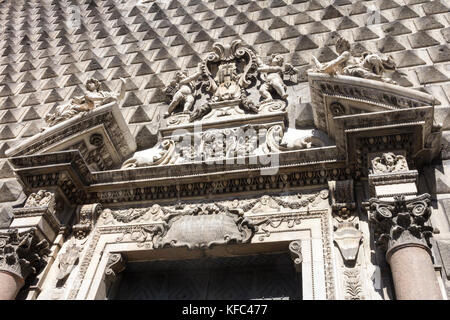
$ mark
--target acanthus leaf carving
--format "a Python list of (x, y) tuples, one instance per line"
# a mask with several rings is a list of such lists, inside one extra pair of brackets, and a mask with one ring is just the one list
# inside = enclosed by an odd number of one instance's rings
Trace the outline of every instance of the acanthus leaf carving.
[(401, 245), (414, 243), (426, 247), (431, 247), (430, 238), (432, 237), (433, 227), (429, 226), (428, 222), (432, 212), (430, 194), (423, 194), (414, 198), (406, 199), (404, 195), (395, 196), (393, 201), (371, 198), (367, 206), (370, 221), (375, 224), (375, 229), (376, 243), (389, 253), (394, 248)]
[(5, 232), (0, 232), (0, 270), (12, 273), (25, 281), (29, 275), (37, 275), (43, 270), (47, 263), (47, 258), (50, 252), (49, 248), (49, 244), (47, 240), (40, 240), (36, 235), (36, 228), (32, 228), (28, 230), (19, 232), (17, 229), (11, 229)]

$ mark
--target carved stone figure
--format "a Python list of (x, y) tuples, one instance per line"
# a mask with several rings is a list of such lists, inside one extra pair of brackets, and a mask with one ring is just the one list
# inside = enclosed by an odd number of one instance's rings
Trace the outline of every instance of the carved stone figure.
[(364, 52), (360, 58), (353, 55), (350, 50), (350, 44), (345, 38), (339, 38), (336, 43), (336, 50), (339, 56), (333, 60), (325, 63), (320, 63), (313, 55), (312, 62), (315, 67), (316, 71), (334, 75), (339, 74), (381, 81), (394, 84), (396, 82), (387, 77), (383, 77), (384, 70), (395, 70), (396, 66), (393, 58), (389, 56), (385, 58), (376, 53)]
[(74, 236), (78, 239), (84, 239), (92, 229), (95, 222), (102, 208), (101, 204), (97, 203), (93, 203), (95, 204), (90, 204), (79, 206), (77, 211), (78, 223), (73, 226), (73, 230)]
[(152, 148), (136, 152), (131, 158), (127, 160), (123, 163), (122, 168), (130, 168), (150, 166), (165, 164), (168, 164), (171, 160), (175, 150), (175, 142), (171, 140), (167, 139), (158, 144)]
[(112, 101), (117, 101), (122, 99), (125, 93), (126, 85), (126, 79), (121, 78), (122, 83), (120, 93), (104, 91), (100, 91), (100, 83), (98, 80), (91, 78), (86, 82), (86, 90), (85, 95), (72, 98), (68, 103), (58, 106), (53, 114), (46, 114), (45, 120), (49, 128), (63, 121), (71, 118), (81, 113), (82, 114), (86, 113), (92, 110), (96, 107)]
[(241, 89), (237, 83), (238, 79), (238, 75), (235, 63), (231, 62), (232, 63), (226, 63), (219, 65), (218, 71), (214, 80), (217, 84), (217, 88), (214, 94), (213, 99), (215, 101), (219, 101), (232, 100), (239, 99), (241, 95)]
[(261, 74), (261, 77), (264, 82), (261, 86), (259, 91), (265, 102), (273, 99), (270, 90), (275, 90), (282, 99), (286, 99), (288, 96), (286, 92), (286, 87), (282, 78), (282, 74), (295, 73), (293, 66), (287, 63), (284, 63), (284, 59), (281, 55), (277, 54), (272, 54), (269, 65), (263, 64), (260, 58), (258, 61), (259, 65), (257, 69)]
[(167, 117), (171, 115), (176, 107), (184, 101), (183, 112), (191, 112), (195, 101), (196, 90), (196, 86), (195, 81), (201, 76), (203, 72), (202, 66), (200, 63), (198, 66), (198, 71), (189, 77), (186, 71), (180, 71), (176, 73), (175, 78), (165, 89), (166, 95), (173, 96), (167, 112), (164, 116)]
[(373, 173), (383, 173), (400, 172), (408, 170), (408, 165), (405, 157), (401, 155), (396, 155), (392, 152), (388, 152), (379, 157), (375, 157), (372, 161), (372, 165)]
[(45, 191), (46, 190), (40, 190), (36, 193), (32, 193), (27, 199), (25, 203), (24, 207), (38, 207), (49, 206), (51, 201), (54, 196), (53, 193)]
[(266, 135), (266, 144), (264, 148), (266, 153), (287, 151), (292, 150), (307, 149), (317, 147), (321, 147), (327, 145), (329, 138), (324, 133), (314, 129), (312, 130), (301, 130), (290, 128), (285, 131), (281, 125), (276, 125), (269, 128)]

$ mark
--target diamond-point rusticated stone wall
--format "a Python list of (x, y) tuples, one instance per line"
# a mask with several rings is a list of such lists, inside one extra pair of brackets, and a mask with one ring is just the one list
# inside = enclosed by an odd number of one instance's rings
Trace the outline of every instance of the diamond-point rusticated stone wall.
[(0, 228), (7, 228), (11, 220), (13, 206), (23, 204), (26, 198), (21, 185), (6, 158), (5, 151), (15, 146), (27, 138), (39, 133), (45, 125), (45, 115), (54, 112), (55, 107), (67, 101), (72, 97), (82, 95), (87, 78), (95, 78), (101, 81), (102, 90), (118, 91), (121, 84), (120, 77), (127, 79), (126, 93), (119, 106), (140, 151), (153, 146), (158, 139), (158, 132), (168, 105), (163, 89), (173, 79), (175, 72), (186, 68), (190, 75), (215, 42), (228, 43), (239, 38), (265, 59), (273, 53), (279, 53), (298, 70), (298, 84), (292, 87), (302, 99), (295, 112), (297, 127), (311, 126), (313, 122), (306, 71), (309, 67), (312, 54), (322, 62), (336, 59), (335, 42), (339, 35), (349, 40), (355, 52), (373, 51), (393, 56), (399, 71), (392, 77), (401, 85), (427, 92), (438, 100), (434, 113), (435, 124), (442, 126), (442, 166), (428, 168), (422, 182), (437, 196), (439, 214), (434, 222), (440, 226), (441, 234), (436, 236), (446, 274), (450, 277), (449, 231), (450, 207), (449, 151), (450, 138), (450, 5), (444, 0), (311, 0), (146, 0), (1, 0), (0, 5)]

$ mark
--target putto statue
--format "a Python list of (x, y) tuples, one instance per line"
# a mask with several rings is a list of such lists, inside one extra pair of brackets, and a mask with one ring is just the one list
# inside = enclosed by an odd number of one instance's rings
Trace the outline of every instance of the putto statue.
[(50, 128), (51, 127), (63, 121), (71, 118), (81, 113), (85, 113), (91, 111), (96, 107), (112, 101), (118, 101), (122, 99), (125, 93), (126, 80), (122, 78), (119, 79), (122, 81), (120, 93), (104, 91), (100, 91), (100, 83), (98, 80), (91, 78), (86, 83), (86, 90), (85, 95), (72, 98), (68, 103), (58, 106), (53, 114), (46, 114), (45, 120)]
[(257, 62), (258, 66), (257, 71), (261, 73), (261, 78), (264, 82), (261, 86), (259, 91), (264, 100), (265, 101), (272, 100), (272, 96), (268, 90), (274, 89), (282, 99), (286, 99), (289, 96), (286, 92), (286, 86), (282, 78), (283, 74), (296, 74), (292, 65), (288, 63), (284, 64), (284, 59), (281, 55), (277, 54), (272, 54), (269, 65), (264, 64), (259, 58)]
[(335, 59), (326, 63), (320, 63), (314, 55), (311, 60), (315, 67), (315, 71), (334, 75), (339, 74), (381, 81), (393, 84), (397, 84), (390, 78), (382, 76), (386, 70), (395, 70), (396, 68), (395, 62), (391, 56), (385, 58), (376, 53), (364, 52), (361, 57), (353, 56), (350, 50), (350, 43), (345, 39), (341, 37), (336, 41), (336, 50), (339, 56)]
[(196, 86), (195, 82), (203, 73), (201, 64), (198, 65), (198, 71), (194, 74), (189, 77), (186, 71), (180, 71), (176, 73), (175, 78), (164, 90), (167, 95), (172, 97), (172, 99), (167, 112), (164, 116), (167, 117), (171, 115), (176, 107), (182, 102), (184, 101), (183, 112), (191, 112), (195, 101), (196, 90)]

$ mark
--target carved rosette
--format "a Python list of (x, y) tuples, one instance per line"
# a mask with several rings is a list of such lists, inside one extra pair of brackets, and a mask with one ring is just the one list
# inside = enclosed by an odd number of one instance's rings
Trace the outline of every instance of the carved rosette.
[(48, 243), (45, 239), (40, 241), (35, 234), (37, 229), (33, 228), (26, 231), (20, 232), (16, 229), (9, 230), (6, 232), (0, 232), (0, 271), (11, 273), (25, 280), (31, 275), (36, 275), (43, 270), (47, 262), (47, 257), (50, 252)]
[(394, 197), (394, 201), (389, 201), (373, 198), (369, 200), (369, 216), (370, 220), (375, 226), (375, 231), (376, 243), (387, 251), (387, 257), (394, 248), (406, 245), (419, 245), (425, 247), (428, 252), (431, 245), (429, 239), (431, 239), (433, 228), (427, 224), (432, 212), (431, 203), (429, 194), (424, 194), (411, 199), (405, 199), (403, 195)]

